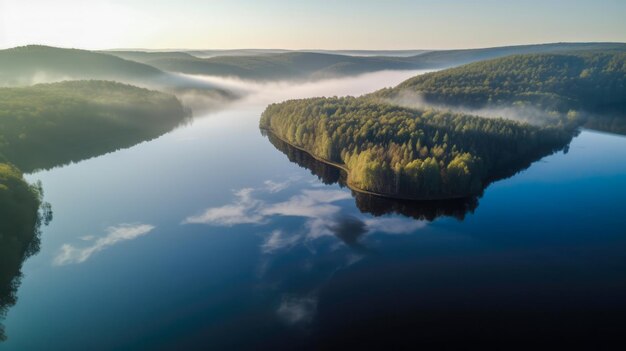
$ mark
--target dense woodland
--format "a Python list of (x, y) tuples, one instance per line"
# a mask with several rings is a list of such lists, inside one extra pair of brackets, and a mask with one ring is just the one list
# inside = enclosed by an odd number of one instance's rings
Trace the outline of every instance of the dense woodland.
[(29, 172), (91, 157), (154, 138), (172, 129), (183, 121), (188, 112), (174, 96), (118, 83), (102, 81), (73, 81), (16, 88), (0, 88), (0, 154), (24, 171)]
[(344, 165), (349, 169), (348, 183), (351, 187), (397, 197), (428, 198), (446, 198), (478, 195), (489, 181), (516, 171), (527, 166), (530, 162), (565, 146), (573, 135), (573, 125), (544, 126), (540, 127), (504, 119), (490, 119), (450, 112), (411, 109), (361, 98), (344, 97), (340, 98), (318, 98), (288, 101), (283, 103), (270, 105), (262, 115), (260, 125), (293, 145), (303, 148), (321, 159)]
[(626, 51), (595, 51), (565, 54), (519, 55), (479, 62), (459, 67), (414, 77), (391, 89), (384, 89), (372, 95), (389, 99), (411, 97), (411, 93), (417, 94), (427, 103), (438, 105), (478, 108), (501, 106), (532, 106), (544, 110), (565, 113), (571, 110), (583, 110), (587, 112), (600, 112), (626, 110)]

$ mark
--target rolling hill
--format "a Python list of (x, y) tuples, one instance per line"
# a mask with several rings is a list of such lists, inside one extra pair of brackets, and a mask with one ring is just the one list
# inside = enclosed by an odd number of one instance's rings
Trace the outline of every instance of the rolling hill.
[(479, 49), (430, 51), (406, 57), (406, 52), (396, 52), (399, 56), (389, 56), (392, 52), (383, 51), (379, 52), (373, 51), (362, 52), (350, 51), (327, 52), (321, 51), (275, 52), (271, 50), (245, 50), (233, 51), (231, 56), (217, 56), (202, 58), (194, 55), (214, 55), (213, 51), (166, 52), (108, 51), (107, 53), (153, 66), (166, 71), (203, 75), (228, 76), (244, 79), (265, 81), (272, 80), (301, 80), (353, 75), (383, 70), (441, 69), (473, 62), (516, 54), (545, 53), (561, 53), (590, 50), (605, 50), (626, 51), (626, 44), (620, 43), (557, 43), (551, 44), (511, 46)]
[(0, 158), (13, 164), (26, 172), (53, 167), (67, 163), (82, 160), (155, 138), (169, 131), (184, 121), (188, 113), (177, 98), (171, 95), (119, 83), (104, 81), (68, 81), (59, 83), (41, 84), (25, 87), (0, 88)]
[(35, 83), (50, 82), (62, 80), (83, 79), (99, 79), (114, 80), (126, 82), (146, 82), (158, 79), (164, 74), (161, 70), (135, 61), (125, 60), (116, 56), (83, 50), (58, 48), (46, 46), (30, 45), (0, 51), (0, 85), (5, 86), (28, 85)]
[[(104, 80), (121, 82), (145, 88), (160, 90), (175, 94), (196, 109), (204, 109), (209, 108), (224, 101), (232, 100), (236, 95), (201, 79), (197, 79), (172, 72), (165, 72), (152, 66), (139, 62), (144, 57), (152, 54), (140, 53), (117, 53), (120, 57), (106, 53), (83, 50), (58, 48), (46, 46), (31, 45), (4, 50), (0, 50), (0, 86), (26, 86), (39, 83), (50, 83), (71, 80)], [(190, 55), (182, 53), (163, 53), (163, 57), (172, 58), (187, 57), (194, 58)]]
[(626, 51), (592, 51), (551, 54), (536, 54), (516, 55), (478, 62), (437, 72), (416, 76), (391, 89), (384, 89), (372, 95), (394, 100), (399, 103), (411, 105), (411, 99), (419, 99), (419, 103), (438, 105), (478, 108), (506, 106), (525, 106), (530, 105), (545, 111), (566, 112), (570, 110), (583, 110), (589, 112), (601, 112), (624, 111), (626, 107)]

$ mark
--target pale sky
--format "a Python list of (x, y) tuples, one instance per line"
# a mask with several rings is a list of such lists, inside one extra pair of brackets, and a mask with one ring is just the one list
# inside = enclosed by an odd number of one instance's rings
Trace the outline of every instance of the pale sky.
[(154, 49), (175, 48), (208, 49), (260, 48), (310, 49), (423, 49), (468, 48), (565, 41), (603, 41), (626, 42), (626, 0), (535, 0), (515, 1), (493, 0), (456, 1), (448, 0), (228, 0), (182, 0), (174, 1), (150, 0), (0, 0), (0, 48), (34, 44), (93, 49), (122, 48), (145, 48)]

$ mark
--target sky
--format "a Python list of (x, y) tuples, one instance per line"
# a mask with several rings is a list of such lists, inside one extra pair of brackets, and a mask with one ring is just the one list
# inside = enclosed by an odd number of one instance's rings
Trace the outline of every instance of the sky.
[(550, 42), (599, 41), (626, 42), (626, 0), (529, 0), (521, 1), (483, 0), (463, 1), (441, 0), (186, 0), (172, 1), (150, 0), (0, 0), (0, 48), (34, 44), (91, 49), (130, 48), (164, 49), (170, 48), (205, 49), (270, 48), (299, 49), (428, 49), (469, 48)]

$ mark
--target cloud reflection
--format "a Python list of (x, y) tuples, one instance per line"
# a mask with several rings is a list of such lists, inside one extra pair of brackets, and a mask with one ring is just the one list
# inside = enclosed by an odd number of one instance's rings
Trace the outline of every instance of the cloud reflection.
[[(90, 246), (83, 248), (78, 248), (69, 244), (64, 244), (61, 248), (59, 253), (55, 258), (53, 262), (57, 266), (75, 263), (81, 263), (86, 261), (95, 253), (103, 250), (123, 241), (132, 240), (149, 233), (155, 228), (153, 225), (145, 224), (122, 224), (115, 226), (107, 227), (107, 235), (98, 239)], [(80, 239), (88, 242), (94, 240), (93, 236), (85, 236)]]
[(252, 192), (256, 189), (250, 188), (244, 188), (235, 192), (236, 200), (231, 204), (218, 207), (209, 208), (199, 215), (187, 217), (182, 224), (209, 224), (225, 226), (230, 226), (240, 224), (249, 224), (260, 223), (264, 220), (264, 216), (258, 212), (258, 208), (262, 205), (262, 201), (252, 198)]
[[(344, 209), (337, 203), (341, 201), (351, 199), (351, 193), (345, 190), (323, 189), (310, 186), (283, 200), (270, 202), (261, 198), (262, 194), (273, 194), (283, 191), (291, 185), (292, 181), (280, 182), (266, 180), (263, 187), (253, 188), (245, 188), (235, 191), (235, 198), (232, 203), (208, 208), (198, 215), (187, 217), (182, 224), (204, 224), (216, 226), (231, 226), (245, 224), (268, 224), (273, 217), (281, 216), (298, 217), (304, 218), (303, 231), (289, 234), (279, 228), (270, 233), (261, 248), (264, 253), (271, 253), (281, 249), (293, 247), (296, 243), (326, 236), (336, 236), (347, 245), (354, 248), (361, 247), (357, 242), (366, 234), (376, 232), (392, 234), (409, 233), (424, 227), (426, 222), (405, 218), (384, 217), (380, 218), (368, 218), (343, 213)], [(311, 185), (305, 182), (305, 186)]]
[(267, 237), (261, 247), (263, 252), (264, 253), (269, 254), (284, 248), (288, 248), (296, 244), (299, 240), (301, 236), (295, 235), (289, 236), (284, 234), (281, 230), (274, 230)]
[[(248, 224), (270, 226), (277, 217), (299, 218), (303, 221), (300, 226), (292, 227), (293, 221), (275, 221), (276, 223), (289, 225), (289, 229), (279, 226), (265, 232), (260, 248), (261, 255), (258, 270), (258, 277), (261, 281), (260, 288), (281, 293), (277, 296), (274, 314), (288, 326), (307, 329), (315, 319), (321, 286), (333, 276), (337, 270), (344, 269), (364, 259), (371, 251), (366, 245), (367, 236), (374, 233), (397, 234), (411, 233), (424, 227), (427, 222), (403, 217), (373, 217), (354, 212), (350, 206), (345, 206), (341, 201), (352, 200), (351, 191), (317, 186), (318, 182), (310, 182), (302, 179), (296, 183), (293, 179), (285, 182), (267, 180), (258, 188), (244, 188), (234, 192), (234, 198), (231, 203), (208, 208), (199, 214), (185, 218), (184, 224), (202, 224), (227, 227)], [(317, 239), (333, 237), (339, 240), (324, 241)]]
[(277, 310), (277, 315), (290, 325), (303, 324), (308, 324), (313, 320), (317, 307), (317, 297), (293, 297), (285, 296), (282, 300)]

